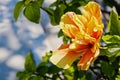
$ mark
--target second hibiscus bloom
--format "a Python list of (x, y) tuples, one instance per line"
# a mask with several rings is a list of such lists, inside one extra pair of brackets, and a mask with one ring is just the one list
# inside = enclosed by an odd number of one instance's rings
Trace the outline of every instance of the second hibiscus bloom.
[(60, 25), (62, 30), (64, 34), (65, 35), (72, 39), (72, 43), (68, 44), (62, 44), (59, 49), (55, 50), (52, 55), (50, 59), (51, 62), (57, 66), (65, 69), (70, 67), (74, 61), (80, 57), (81, 56), (80, 60), (77, 65), (81, 70), (87, 70), (89, 68), (90, 64), (92, 64), (97, 57), (98, 57), (99, 53), (99, 49), (100, 45), (99, 46), (100, 39), (102, 35), (103, 29), (103, 25), (101, 17), (101, 12), (99, 4), (98, 4), (94, 2), (89, 2), (83, 9), (82, 11), (83, 15), (79, 15), (74, 13), (75, 12), (68, 12), (61, 17)]

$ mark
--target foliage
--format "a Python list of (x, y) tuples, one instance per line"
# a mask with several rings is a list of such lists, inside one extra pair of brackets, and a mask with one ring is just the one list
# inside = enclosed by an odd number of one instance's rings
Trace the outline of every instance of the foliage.
[[(103, 0), (103, 3), (111, 7), (115, 6), (118, 13), (118, 15), (115, 11), (111, 11), (111, 14), (110, 12), (102, 11), (104, 13), (110, 14), (109, 21), (108, 23), (107, 21), (108, 27), (108, 32), (104, 32), (103, 36), (102, 37), (101, 42), (100, 55), (93, 65), (91, 65), (90, 69), (86, 71), (83, 71), (77, 68), (76, 63), (77, 65), (76, 60), (73, 64), (69, 69), (64, 70), (57, 67), (51, 63), (50, 63), (49, 59), (51, 55), (51, 52), (47, 52), (45, 56), (43, 57), (41, 62), (37, 66), (35, 63), (34, 58), (31, 52), (27, 54), (25, 62), (25, 69), (26, 70), (17, 72), (16, 76), (17, 76), (19, 80), (120, 80), (120, 22), (119, 17), (120, 11), (119, 13), (120, 7), (120, 5), (114, 0)], [(40, 9), (44, 10), (48, 15), (50, 19), (52, 25), (58, 25), (60, 21), (61, 16), (65, 13), (69, 11), (72, 11), (78, 14), (82, 14), (81, 13), (79, 8), (89, 2), (89, 0), (57, 0), (50, 5), (49, 7), (43, 6), (44, 0), (23, 0), (17, 2), (15, 7), (14, 10), (14, 18), (17, 22), (19, 16), (22, 11), (24, 15), (28, 20), (29, 20), (35, 23), (39, 23), (40, 21)], [(71, 42), (70, 38), (69, 38), (63, 34), (62, 30), (61, 29), (58, 33), (58, 37), (62, 37), (63, 38), (63, 42), (64, 44), (69, 43)]]

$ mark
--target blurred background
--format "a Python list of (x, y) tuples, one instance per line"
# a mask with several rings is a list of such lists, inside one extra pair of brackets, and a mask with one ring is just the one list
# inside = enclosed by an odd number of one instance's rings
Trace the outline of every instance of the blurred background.
[[(54, 27), (49, 23), (49, 19), (47, 15), (48, 14), (43, 11), (41, 11), (41, 22), (40, 24), (36, 24), (29, 21), (24, 17), (22, 13), (21, 14), (17, 22), (16, 23), (13, 17), (13, 12), (15, 5), (18, 0), (0, 0), (0, 80), (17, 80), (16, 76), (16, 72), (18, 71), (22, 71), (24, 68), (24, 63), (26, 54), (31, 50), (35, 58), (38, 63), (40, 62), (41, 56), (45, 55), (45, 52), (52, 50), (58, 47), (58, 46), (61, 42), (61, 41), (60, 37), (58, 40), (56, 33), (59, 31), (59, 27)], [(45, 0), (44, 5), (47, 6), (55, 0)]]
[[(17, 80), (16, 76), (16, 72), (18, 71), (22, 71), (24, 68), (25, 57), (28, 52), (31, 51), (33, 54), (37, 65), (41, 60), (42, 56), (44, 56), (46, 52), (58, 48), (62, 41), (62, 39), (61, 38), (57, 38), (57, 34), (60, 29), (60, 27), (52, 26), (49, 20), (47, 13), (42, 10), (41, 11), (41, 17), (40, 24), (36, 24), (29, 21), (23, 16), (23, 13), (19, 16), (18, 21), (15, 22), (14, 18), (13, 17), (13, 12), (15, 5), (18, 0), (0, 0), (0, 80)], [(113, 3), (111, 7), (110, 6), (106, 6), (106, 5), (102, 3), (107, 0), (94, 0), (97, 1), (101, 5), (104, 19), (103, 20), (105, 27), (105, 32), (107, 31), (106, 27), (109, 19), (109, 15), (112, 7), (114, 7), (114, 5)], [(44, 0), (44, 2), (43, 6), (47, 6), (57, 0)], [(120, 7), (115, 6), (117, 8), (119, 15), (120, 13)], [(112, 1), (117, 1), (115, 2), (120, 3), (120, 0), (114, 0)], [(105, 3), (108, 5), (111, 5), (109, 4)], [(67, 0), (70, 1), (72, 0)], [(85, 0), (88, 1), (90, 0)]]

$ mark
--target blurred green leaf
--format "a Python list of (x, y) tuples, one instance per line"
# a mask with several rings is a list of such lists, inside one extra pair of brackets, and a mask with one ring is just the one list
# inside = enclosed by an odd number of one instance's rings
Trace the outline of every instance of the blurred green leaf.
[(42, 62), (44, 61), (40, 62), (40, 65), (39, 63), (38, 67), (41, 66), (47, 66), (48, 63), (46, 62)]
[(19, 79), (20, 78), (24, 75), (24, 72), (17, 72), (16, 75)]
[(49, 74), (53, 73), (52, 74), (57, 73), (61, 71), (63, 69), (56, 67), (58, 66), (52, 65), (49, 67), (48, 73), (51, 73)]
[(38, 71), (39, 75), (44, 76), (48, 71), (48, 67), (46, 66), (38, 66), (37, 69), (37, 73)]
[(40, 6), (43, 4), (44, 0), (37, 0), (37, 2), (39, 5)]
[(30, 72), (35, 72), (36, 70), (35, 61), (34, 61), (32, 53), (28, 53), (26, 57), (25, 64), (25, 71)]
[(60, 21), (61, 17), (64, 13), (64, 11), (66, 7), (64, 4), (60, 4), (56, 6), (55, 9), (51, 8), (48, 8), (44, 7), (43, 9), (48, 13), (50, 20), (51, 24), (54, 25), (58, 25)]
[[(78, 78), (77, 80), (86, 80), (86, 76), (84, 76), (86, 75), (82, 76), (82, 78)], [(87, 78), (87, 80), (88, 80), (88, 79)]]
[(106, 5), (107, 6), (113, 7), (114, 5), (108, 0), (103, 0), (103, 1)]
[(65, 80), (73, 80), (74, 72), (75, 71), (74, 67), (71, 66), (71, 67), (65, 70), (64, 73)]
[(64, 80), (73, 80), (73, 76), (71, 76), (68, 74), (64, 74)]
[(24, 72), (26, 71), (22, 72), (17, 72), (16, 75), (18, 79), (19, 80), (29, 80), (30, 77), (32, 73), (28, 72)]
[[(77, 4), (77, 8), (78, 7), (86, 5), (89, 1), (90, 0), (73, 0), (68, 4), (73, 5)], [(78, 5), (79, 5), (80, 6), (78, 6)]]
[(116, 14), (113, 10), (110, 15), (110, 18), (108, 26), (109, 30), (111, 35), (119, 35), (120, 37), (120, 21), (118, 17), (117, 12)]
[(46, 11), (49, 16), (53, 16), (54, 14), (53, 13), (53, 9), (52, 9), (45, 7), (40, 7), (45, 11)]
[(46, 56), (49, 57), (53, 56), (52, 55), (52, 52), (50, 51), (51, 52), (46, 52)]
[(91, 72), (87, 72), (86, 75), (86, 79), (88, 80), (92, 80), (92, 73)]
[(54, 16), (57, 26), (59, 24), (61, 17), (64, 13), (64, 11), (66, 8), (67, 7), (63, 4), (62, 4), (58, 6), (57, 6), (54, 12)]
[(66, 44), (70, 42), (72, 40), (68, 37), (66, 36), (63, 36), (63, 43)]
[(113, 76), (115, 80), (115, 77), (120, 74), (119, 70), (120, 66), (119, 63), (120, 65), (120, 56), (118, 57), (114, 58), (116, 57), (110, 57), (109, 59), (109, 63), (111, 66), (113, 70), (114, 74), (114, 76)]
[(46, 55), (42, 57), (43, 62), (49, 62), (49, 59), (52, 54), (50, 53), (52, 52), (46, 52)]
[(43, 76), (44, 75), (48, 72), (47, 62), (42, 62), (38, 65), (37, 69), (37, 73), (38, 71), (39, 75)]
[(42, 59), (44, 62), (48, 62), (49, 61), (49, 57), (45, 56), (43, 56)]
[(56, 74), (54, 74), (52, 78), (52, 80), (59, 80), (58, 75)]
[(24, 11), (24, 16), (29, 20), (36, 23), (39, 23), (40, 17), (40, 11), (39, 4), (37, 2), (33, 2), (28, 5), (26, 7)]
[(84, 71), (80, 70), (75, 70), (74, 75), (74, 80), (86, 80), (86, 75)]
[[(111, 52), (111, 53), (115, 53), (114, 54), (110, 55), (116, 57), (120, 56), (120, 48), (113, 48), (108, 50)], [(112, 51), (110, 51), (110, 50), (111, 50)]]
[(107, 43), (119, 43), (120, 45), (120, 36), (116, 35), (104, 35), (106, 36), (102, 36), (102, 39)]
[(60, 29), (58, 33), (58, 38), (62, 36), (64, 36), (62, 29)]
[(16, 3), (14, 10), (14, 18), (17, 22), (18, 17), (20, 14), (22, 10), (25, 6), (23, 1), (20, 1)]
[(68, 6), (65, 10), (65, 12), (71, 12), (69, 11), (74, 12), (77, 14), (81, 14), (81, 13), (80, 9), (77, 8), (81, 6), (80, 5), (79, 3), (73, 3), (75, 4), (70, 4), (70, 6)]
[(115, 57), (120, 56), (120, 36), (116, 35), (104, 35), (102, 38), (103, 40), (106, 44), (106, 48), (104, 49), (99, 50), (102, 52), (100, 52), (101, 54), (99, 55), (103, 55), (102, 54), (107, 56), (110, 57), (114, 56)]
[(114, 79), (116, 80), (120, 80), (120, 75), (116, 75), (118, 76)]
[(25, 0), (25, 5), (27, 5), (33, 0)]
[(65, 12), (71, 11), (76, 13), (77, 14), (81, 14), (80, 7), (85, 5), (90, 1), (88, 0), (73, 0), (66, 5), (68, 5), (66, 9), (65, 8)]
[(42, 77), (38, 76), (33, 76), (28, 79), (29, 80), (46, 80)]
[(103, 61), (101, 64), (101, 68), (103, 73), (109, 77), (110, 80), (114, 74), (114, 70), (111, 66), (111, 65), (106, 62)]
[[(115, 80), (120, 80), (120, 67), (119, 67), (119, 70), (118, 71), (119, 74), (116, 76)], [(119, 66), (120, 66), (120, 63), (119, 63)], [(120, 61), (119, 61), (120, 62)]]
[(101, 49), (100, 52), (100, 56), (102, 56), (113, 57), (113, 55), (115, 59), (116, 57), (120, 56), (120, 48), (108, 48), (106, 49)]
[(62, 1), (61, 0), (57, 0), (51, 4), (50, 3), (50, 7), (55, 7), (59, 5), (59, 3), (60, 5)]
[(50, 8), (44, 7), (45, 8), (41, 8), (44, 9), (46, 11), (50, 19), (51, 24), (53, 25), (57, 25), (54, 17), (54, 10)]

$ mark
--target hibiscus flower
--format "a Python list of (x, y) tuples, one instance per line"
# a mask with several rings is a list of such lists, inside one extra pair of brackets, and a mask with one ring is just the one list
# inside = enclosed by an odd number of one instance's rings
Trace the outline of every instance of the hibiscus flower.
[(65, 69), (69, 68), (76, 59), (80, 58), (80, 60), (77, 65), (81, 70), (87, 70), (89, 67), (95, 60), (98, 56), (99, 54), (99, 50), (100, 44), (99, 44), (101, 36), (102, 36), (103, 29), (104, 25), (103, 26), (102, 19), (101, 10), (99, 4), (96, 4), (98, 3), (90, 1), (87, 5), (83, 7), (82, 11), (82, 15), (76, 14), (73, 12), (68, 12), (64, 14), (61, 18), (60, 25), (62, 30), (64, 34), (70, 38), (71, 38), (72, 42), (68, 44), (62, 44), (57, 50), (53, 51), (52, 55), (50, 59), (51, 62), (60, 68), (64, 68)]

